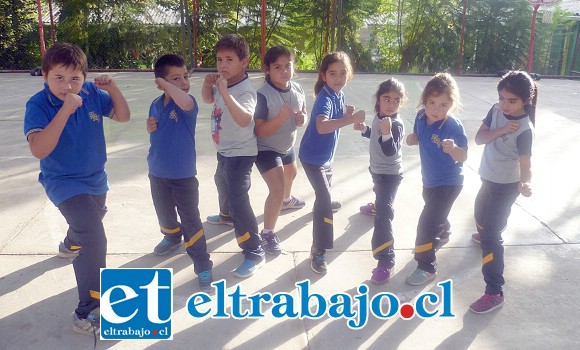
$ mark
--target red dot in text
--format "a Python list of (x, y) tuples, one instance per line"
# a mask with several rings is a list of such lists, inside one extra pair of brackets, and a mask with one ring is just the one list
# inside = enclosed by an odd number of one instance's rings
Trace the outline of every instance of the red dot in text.
[(152, 334), (155, 335), (159, 334), (158, 333), (158, 331), (157, 330), (153, 330)]
[(403, 304), (400, 309), (400, 314), (403, 319), (408, 319), (412, 318), (415, 312), (414, 308), (412, 305), (408, 304)]

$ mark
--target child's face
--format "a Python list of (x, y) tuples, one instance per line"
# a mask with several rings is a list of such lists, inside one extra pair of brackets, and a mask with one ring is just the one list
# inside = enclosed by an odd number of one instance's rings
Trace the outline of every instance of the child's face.
[(62, 65), (55, 65), (47, 72), (42, 72), (44, 79), (48, 84), (49, 89), (59, 100), (64, 101), (67, 93), (79, 94), (85, 79), (83, 72), (75, 67)]
[(383, 94), (379, 96), (379, 110), (381, 116), (390, 116), (394, 114), (399, 112), (400, 105), (402, 100), (402, 95), (396, 92), (392, 91)]
[(179, 88), (184, 92), (188, 93), (190, 89), (189, 74), (186, 67), (182, 67), (170, 66), (167, 71), (167, 74), (164, 79), (173, 85)]
[(289, 81), (293, 78), (294, 72), (294, 62), (287, 56), (280, 56), (272, 63), (268, 69), (268, 73), (272, 82), (276, 87), (284, 89), (288, 87)]
[(216, 62), (218, 73), (223, 77), (227, 79), (229, 84), (235, 83), (243, 79), (245, 75), (245, 71), (249, 61), (249, 58), (247, 57), (241, 60), (233, 49), (223, 49), (218, 51), (216, 55)]
[(445, 119), (448, 115), (449, 110), (453, 107), (453, 101), (445, 94), (444, 93), (437, 95), (431, 95), (427, 97), (424, 107), (425, 107), (425, 112), (428, 118), (427, 124), (431, 124), (437, 121)]
[(344, 63), (339, 61), (334, 63), (330, 64), (326, 72), (321, 73), (322, 80), (334, 91), (338, 93), (342, 90), (346, 84), (347, 80), (347, 69)]
[(520, 116), (525, 114), (524, 106), (525, 106), (524, 102), (521, 98), (505, 89), (499, 90), (499, 106), (502, 111), (505, 115), (516, 116)]

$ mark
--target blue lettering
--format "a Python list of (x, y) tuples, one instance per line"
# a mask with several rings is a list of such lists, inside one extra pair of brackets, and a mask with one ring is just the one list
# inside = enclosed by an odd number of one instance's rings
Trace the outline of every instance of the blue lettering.
[[(391, 293), (379, 293), (372, 298), (371, 303), (371, 310), (373, 314), (377, 317), (383, 319), (388, 319), (394, 316), (398, 311), (400, 307), (400, 302), (397, 296)], [(383, 314), (381, 305), (383, 297), (387, 297), (388, 301), (389, 310), (387, 314)]]
[(221, 281), (215, 282), (212, 283), (216, 291), (216, 300), (217, 308), (216, 313), (211, 317), (216, 318), (228, 318), (229, 316), (225, 311), (225, 304), (226, 306), (225, 297), (225, 292), (226, 288), (225, 284), (225, 280), (222, 279)]
[(428, 299), (428, 301), (431, 305), (435, 305), (440, 300), (437, 294), (429, 292), (421, 295), (417, 299), (415, 306), (415, 310), (417, 315), (421, 318), (430, 318), (435, 316), (439, 311), (435, 310), (429, 313), (425, 307), (425, 299)]
[(240, 286), (238, 285), (233, 293), (228, 295), (232, 300), (232, 306), (231, 308), (232, 312), (232, 316), (234, 319), (238, 319), (243, 318), (248, 316), (248, 312), (247, 311), (243, 313), (242, 311), (242, 307), (241, 302), (242, 297), (246, 297), (246, 294), (242, 294), (240, 291)]
[[(327, 305), (324, 297), (319, 294), (315, 293), (310, 296), (309, 291), (310, 280), (303, 280), (295, 285), (300, 289), (300, 299), (301, 303), (300, 307), (301, 311), (300, 318), (309, 317), (307, 318), (317, 319), (322, 317), (326, 312)], [(309, 302), (311, 298), (315, 298), (317, 301), (317, 309), (315, 314), (311, 314), (309, 306)]]
[(359, 295), (353, 297), (358, 300), (358, 319), (359, 321), (357, 325), (355, 322), (355, 320), (351, 319), (347, 321), (347, 326), (352, 329), (361, 329), (367, 324), (368, 320), (368, 286), (362, 284), (358, 288)]
[(442, 296), (441, 296), (443, 303), (443, 312), (438, 317), (453, 318), (456, 316), (451, 310), (452, 306), (453, 292), (453, 281), (450, 279), (437, 284), (442, 288)]
[(260, 301), (263, 300), (267, 302), (272, 300), (272, 295), (269, 293), (259, 293), (257, 294), (252, 295), (248, 298), (252, 301), (251, 311), (253, 311), (249, 315), (249, 317), (256, 318), (262, 318), (265, 316), (262, 312), (262, 305)]
[[(197, 306), (203, 305), (211, 302), (211, 297), (205, 293), (199, 293), (191, 295), (187, 302), (187, 310), (191, 316), (197, 318), (201, 318), (207, 316), (211, 311), (211, 307), (205, 312), (201, 311), (201, 312), (197, 310)], [(201, 301), (197, 302), (198, 299), (201, 299)]]
[[(273, 299), (274, 305), (271, 312), (274, 317), (278, 318), (287, 317), (293, 319), (299, 315), (294, 311), (294, 300), (292, 295), (287, 293), (278, 293), (273, 295)], [(284, 299), (284, 301), (281, 300)], [(281, 310), (284, 309), (284, 311)]]

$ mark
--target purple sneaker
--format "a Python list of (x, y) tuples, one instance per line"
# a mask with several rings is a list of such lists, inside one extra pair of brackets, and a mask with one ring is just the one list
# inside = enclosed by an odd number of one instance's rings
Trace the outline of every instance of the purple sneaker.
[(498, 294), (494, 295), (486, 293), (479, 299), (470, 305), (470, 310), (475, 313), (479, 314), (483, 314), (488, 313), (502, 306), (504, 302), (504, 298), (503, 294)]
[(360, 207), (360, 213), (364, 215), (371, 216), (372, 216), (376, 215), (376, 211), (374, 203), (370, 202), (370, 203)]
[(372, 273), (371, 282), (376, 285), (380, 285), (386, 283), (390, 280), (390, 277), (394, 269), (394, 267), (379, 266), (372, 270)]

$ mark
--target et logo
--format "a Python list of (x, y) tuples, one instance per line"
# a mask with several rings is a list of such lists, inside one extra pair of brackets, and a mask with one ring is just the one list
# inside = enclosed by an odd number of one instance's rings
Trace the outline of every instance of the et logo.
[(100, 274), (101, 293), (100, 304), (101, 326), (100, 335), (102, 340), (126, 340), (145, 339), (168, 340), (172, 339), (172, 330), (173, 280), (172, 269), (168, 268), (161, 269), (155, 268), (102, 268)]

